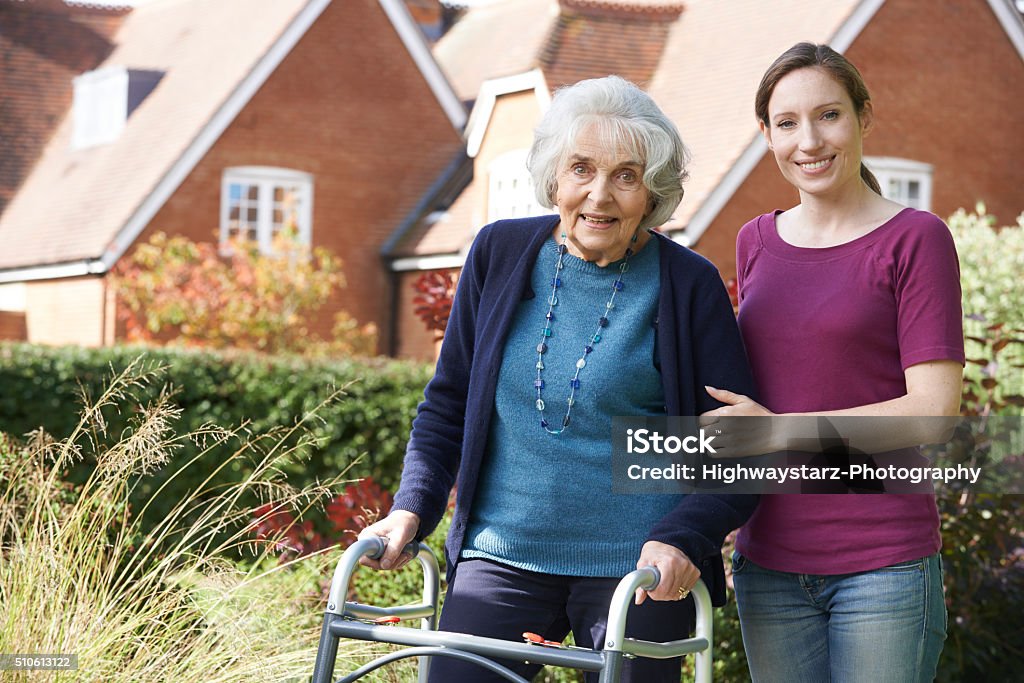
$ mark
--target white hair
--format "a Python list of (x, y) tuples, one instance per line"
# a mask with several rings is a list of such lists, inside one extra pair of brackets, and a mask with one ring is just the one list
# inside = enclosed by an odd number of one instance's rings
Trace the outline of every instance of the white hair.
[(646, 93), (634, 84), (617, 76), (585, 80), (560, 89), (555, 94), (550, 107), (536, 128), (533, 142), (527, 161), (538, 203), (552, 209), (556, 196), (558, 174), (571, 153), (581, 132), (594, 126), (603, 143), (614, 149), (623, 149), (644, 164), (643, 183), (651, 195), (653, 207), (640, 224), (641, 228), (657, 227), (667, 222), (683, 197), (682, 183), (688, 178), (686, 168), (690, 155), (675, 126)]

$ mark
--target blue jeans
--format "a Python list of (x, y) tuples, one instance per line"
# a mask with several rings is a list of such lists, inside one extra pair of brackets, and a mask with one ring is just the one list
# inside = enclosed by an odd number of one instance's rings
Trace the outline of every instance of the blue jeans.
[(759, 566), (735, 552), (731, 562), (745, 650), (754, 683), (853, 683), (912, 683), (933, 681), (946, 632), (946, 612), (943, 593), (941, 558), (935, 555), (866, 572), (840, 575), (810, 575), (774, 571)]
[[(610, 578), (576, 577), (535, 573), (484, 559), (462, 559), (447, 592), (440, 619), (439, 629), (522, 642), (522, 632), (531, 631), (551, 640), (560, 641), (572, 630), (578, 647), (603, 648), (609, 602), (619, 580)], [(626, 636), (645, 640), (664, 641), (686, 638), (694, 628), (695, 609), (692, 597), (678, 602), (659, 602), (649, 599), (639, 606), (630, 605), (626, 627)], [(621, 682), (626, 683), (679, 683), (681, 658), (662, 660), (638, 658), (624, 661)], [(487, 683), (507, 680), (474, 665), (443, 657), (434, 657), (430, 667), (430, 683)], [(540, 665), (501, 659), (494, 659), (530, 681), (538, 672)], [(584, 678), (589, 683), (597, 682), (598, 674), (589, 671)]]

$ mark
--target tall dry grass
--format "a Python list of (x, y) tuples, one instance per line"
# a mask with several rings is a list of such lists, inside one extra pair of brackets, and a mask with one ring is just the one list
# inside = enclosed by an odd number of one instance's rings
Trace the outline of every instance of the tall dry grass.
[[(274, 509), (308, 509), (338, 487), (336, 479), (306, 490), (295, 490), (284, 481), (280, 466), (304, 455), (305, 431), (315, 411), (286, 433), (253, 435), (242, 426), (230, 430), (212, 426), (179, 436), (173, 427), (179, 412), (167, 390), (147, 405), (136, 404), (137, 389), (159, 382), (161, 372), (138, 361), (112, 379), (103, 395), (85, 402), (76, 431), (61, 441), (36, 431), (23, 441), (0, 440), (0, 653), (62, 653), (78, 655), (77, 671), (3, 671), (3, 681), (101, 681), (109, 683), (162, 681), (216, 683), (305, 680), (311, 673), (323, 604), (319, 579), (330, 571), (322, 554), (279, 563), (274, 539), (253, 544), (250, 495), (275, 503)], [(181, 500), (153, 529), (144, 531), (139, 525), (146, 509), (132, 510), (128, 499), (148, 473), (165, 465), (185, 438), (205, 448), (181, 468), (203, 468), (205, 482)], [(130, 428), (118, 436), (115, 446), (104, 447), (109, 411), (135, 411)], [(253, 473), (238, 483), (218, 484), (218, 473), (244, 460)], [(82, 461), (94, 467), (84, 484), (72, 487), (61, 474)], [(232, 456), (214, 461), (210, 450), (225, 443), (235, 446)], [(149, 497), (150, 502), (165, 494), (172, 478)], [(240, 550), (249, 553), (245, 562), (237, 562)]]

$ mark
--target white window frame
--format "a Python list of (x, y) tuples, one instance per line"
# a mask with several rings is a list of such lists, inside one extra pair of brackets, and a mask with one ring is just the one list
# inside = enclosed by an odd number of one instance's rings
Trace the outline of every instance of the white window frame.
[(128, 96), (129, 74), (124, 66), (111, 66), (83, 73), (73, 79), (73, 119), (72, 148), (78, 150), (109, 143), (117, 139), (125, 127), (128, 113)]
[(296, 170), (276, 167), (249, 166), (226, 168), (222, 176), (220, 219), (220, 243), (222, 251), (226, 250), (226, 245), (232, 234), (230, 212), (232, 207), (231, 190), (232, 185), (254, 186), (258, 188), (257, 200), (256, 237), (261, 253), (271, 254), (274, 235), (274, 189), (282, 186), (295, 189), (297, 193), (296, 221), (300, 243), (311, 246), (312, 227), (313, 175)]
[[(517, 218), (547, 214), (552, 212), (538, 203), (535, 196), (531, 177), (526, 164), (528, 149), (513, 150), (500, 154), (491, 161), (487, 167), (488, 181), (487, 214), (487, 223), (506, 218)], [(501, 186), (509, 181), (515, 184), (514, 190)]]
[[(864, 157), (864, 162), (878, 180), (883, 196), (904, 205), (927, 211), (931, 210), (933, 165), (925, 163), (896, 157)], [(907, 189), (911, 182), (917, 182), (919, 196), (915, 203), (910, 200)], [(898, 190), (894, 192), (892, 185), (898, 185)]]

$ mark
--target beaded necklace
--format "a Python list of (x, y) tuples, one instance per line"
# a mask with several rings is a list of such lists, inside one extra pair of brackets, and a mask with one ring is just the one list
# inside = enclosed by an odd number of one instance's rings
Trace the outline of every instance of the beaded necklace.
[[(570, 388), (566, 410), (560, 426), (553, 428), (544, 416), (546, 406), (542, 396), (545, 385), (543, 378), (544, 365), (543, 358), (548, 349), (547, 341), (552, 335), (552, 324), (555, 318), (553, 311), (558, 304), (557, 290), (562, 286), (560, 276), (564, 266), (564, 256), (567, 251), (566, 236), (562, 232), (561, 243), (557, 245), (557, 259), (555, 275), (551, 280), (551, 292), (548, 299), (549, 308), (545, 316), (546, 321), (542, 333), (541, 339), (536, 348), (537, 353), (536, 374), (534, 385), (536, 392), (536, 408), (541, 414), (541, 425), (549, 434), (558, 435), (565, 431), (570, 423), (571, 410), (575, 402), (575, 395), (580, 386), (580, 373), (587, 363), (587, 357), (594, 351), (594, 346), (601, 341), (603, 329), (609, 325), (608, 315), (613, 308), (616, 296), (624, 287), (622, 279), (624, 274), (628, 269), (628, 262), (633, 253), (632, 246), (627, 248), (616, 279), (613, 283), (603, 314), (599, 317), (596, 330), (584, 346), (583, 353), (576, 362), (574, 376), (569, 380)], [(630, 241), (631, 246), (638, 240), (635, 233)]]

